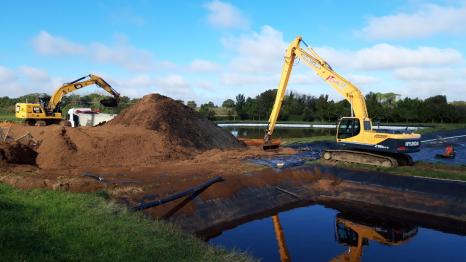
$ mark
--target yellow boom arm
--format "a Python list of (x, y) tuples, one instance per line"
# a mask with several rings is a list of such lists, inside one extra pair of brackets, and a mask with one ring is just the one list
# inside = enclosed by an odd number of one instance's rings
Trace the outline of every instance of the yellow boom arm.
[[(299, 57), (307, 65), (312, 69), (351, 104), (352, 110), (357, 118), (368, 120), (368, 115), (364, 96), (363, 95), (360, 90), (349, 81), (334, 71), (329, 64), (325, 61), (311, 48), (303, 41), (301, 36), (298, 36), (287, 48), (277, 93), (273, 108), (269, 119), (265, 137), (264, 139), (266, 143), (270, 142), (278, 117), (283, 101), (288, 82), (294, 63), (296, 57)], [(306, 50), (300, 47), (301, 41), (307, 48)]]
[(106, 91), (110, 94), (117, 100), (119, 99), (120, 95), (117, 91), (112, 88), (106, 81), (97, 75), (90, 74), (78, 79), (72, 82), (64, 84), (54, 92), (47, 106), (47, 110), (51, 112), (55, 109), (62, 99), (64, 95), (75, 91), (82, 88), (93, 84), (97, 85)]

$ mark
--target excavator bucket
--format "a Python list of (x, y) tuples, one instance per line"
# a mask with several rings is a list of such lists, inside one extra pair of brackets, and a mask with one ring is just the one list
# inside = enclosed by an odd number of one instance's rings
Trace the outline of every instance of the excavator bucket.
[(280, 143), (281, 144), (279, 140), (278, 141), (274, 140), (276, 141), (272, 141), (268, 143), (264, 143), (262, 146), (262, 149), (265, 150), (271, 150), (278, 149), (280, 147)]
[(278, 149), (281, 143), (280, 139), (274, 139), (270, 142), (265, 144), (263, 139), (252, 139), (242, 138), (238, 138), (238, 140), (245, 144), (249, 146), (253, 146), (262, 147), (263, 150), (269, 150)]
[(108, 99), (104, 99), (100, 100), (100, 102), (103, 106), (108, 107), (114, 107), (118, 106), (118, 101), (114, 98), (106, 98)]

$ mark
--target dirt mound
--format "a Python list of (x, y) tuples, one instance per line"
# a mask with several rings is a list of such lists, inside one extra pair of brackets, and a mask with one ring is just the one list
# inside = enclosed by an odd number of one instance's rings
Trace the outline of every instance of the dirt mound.
[(241, 146), (235, 137), (212, 122), (203, 117), (192, 109), (170, 98), (157, 94), (151, 94), (145, 96), (137, 103), (122, 112), (106, 125), (112, 126), (121, 125), (135, 127), (140, 127), (158, 132), (166, 139), (173, 143), (186, 147), (193, 147), (199, 149), (230, 148)]
[(10, 164), (22, 164), (35, 165), (36, 163), (37, 152), (30, 147), (19, 143), (12, 143), (0, 142), (0, 165), (4, 166)]
[(206, 119), (190, 108), (167, 97), (153, 94), (145, 96), (138, 102), (125, 110), (113, 120), (102, 126), (73, 128), (55, 125), (43, 127), (15, 127), (11, 130), (17, 136), (29, 132), (38, 143), (37, 152), (37, 165), (44, 169), (61, 169), (115, 167), (131, 168), (136, 167), (155, 167), (164, 161), (193, 159), (201, 152), (212, 149), (227, 149), (244, 147), (232, 135)]

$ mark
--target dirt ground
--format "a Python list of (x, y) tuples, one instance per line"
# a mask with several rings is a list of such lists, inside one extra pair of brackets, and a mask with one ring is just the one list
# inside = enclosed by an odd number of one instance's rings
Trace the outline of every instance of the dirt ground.
[[(42, 188), (78, 192), (96, 192), (125, 203), (131, 207), (165, 197), (203, 183), (214, 177), (220, 176), (225, 180), (208, 188), (199, 195), (202, 201), (227, 198), (245, 188), (262, 188), (289, 183), (303, 187), (309, 192), (325, 192), (329, 194), (343, 188), (340, 180), (330, 173), (324, 173), (317, 168), (310, 173), (297, 171), (289, 172), (285, 170), (278, 171), (248, 162), (251, 158), (290, 154), (297, 153), (294, 149), (284, 147), (274, 151), (264, 151), (258, 147), (244, 145), (226, 131), (201, 116), (192, 109), (164, 96), (153, 94), (146, 96), (139, 102), (128, 108), (107, 124), (97, 127), (83, 127), (75, 128), (59, 126), (33, 127), (21, 125), (2, 126), (0, 149), (0, 181), (21, 188)], [(159, 218), (167, 217), (174, 212), (193, 213), (197, 208), (196, 203), (181, 199), (158, 208), (154, 208), (144, 211), (149, 215)], [(378, 193), (384, 190), (379, 188)]]

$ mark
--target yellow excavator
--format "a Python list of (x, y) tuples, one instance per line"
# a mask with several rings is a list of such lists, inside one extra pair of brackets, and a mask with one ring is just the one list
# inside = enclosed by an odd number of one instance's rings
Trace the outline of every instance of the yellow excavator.
[(66, 124), (66, 122), (63, 118), (60, 106), (60, 102), (65, 95), (91, 85), (96, 85), (100, 87), (110, 94), (112, 97), (100, 101), (101, 104), (106, 107), (117, 107), (120, 95), (116, 90), (115, 90), (103, 79), (96, 75), (90, 74), (74, 81), (64, 84), (55, 91), (48, 102), (32, 103), (16, 103), (16, 118), (24, 120), (29, 125), (41, 125), (39, 126), (54, 124)]
[[(372, 218), (364, 218), (350, 214), (340, 213), (336, 215), (335, 230), (335, 237), (338, 242), (348, 247), (347, 251), (335, 257), (331, 261), (360, 262), (363, 254), (363, 247), (369, 244), (369, 240), (378, 242), (385, 245), (392, 246), (400, 245), (406, 243), (416, 235), (418, 230), (416, 226), (409, 225), (390, 221), (383, 221)], [(285, 262), (291, 261), (291, 257), (287, 247), (284, 233), (279, 218), (278, 214), (272, 216), (272, 219), (280, 257), (280, 261)]]
[[(279, 144), (273, 142), (272, 137), (284, 98), (291, 72), (296, 58), (298, 58), (311, 68), (320, 77), (333, 88), (349, 102), (351, 106), (351, 117), (343, 117), (338, 121), (336, 139), (339, 149), (331, 150), (325, 150), (322, 155), (324, 159), (329, 160), (349, 162), (366, 164), (387, 167), (395, 167), (399, 165), (408, 165), (412, 163), (411, 157), (404, 153), (411, 153), (420, 151), (420, 135), (409, 132), (390, 133), (388, 132), (380, 132), (373, 129), (371, 120), (368, 115), (364, 96), (358, 88), (349, 81), (334, 71), (330, 65), (324, 60), (298, 36), (289, 46), (286, 51), (281, 77), (272, 111), (268, 122), (263, 145), (264, 150), (278, 148)], [(306, 46), (306, 49), (300, 47), (301, 43)]]

